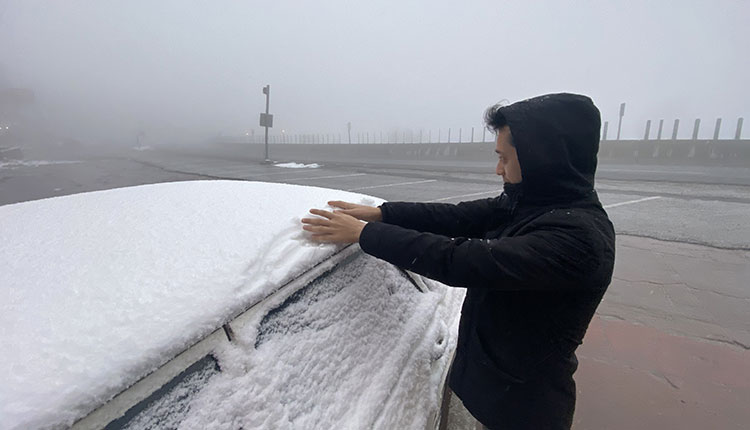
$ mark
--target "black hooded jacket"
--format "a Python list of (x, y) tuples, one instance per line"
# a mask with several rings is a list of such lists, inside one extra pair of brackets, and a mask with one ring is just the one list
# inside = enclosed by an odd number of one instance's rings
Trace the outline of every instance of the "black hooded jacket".
[(518, 102), (500, 109), (510, 128), (523, 176), (521, 184), (508, 185), (499, 197), (452, 204), (395, 202), (382, 204), (383, 222), (368, 222), (360, 237), (360, 246), (366, 252), (398, 266), (455, 287), (467, 287), (460, 323), (458, 344), (449, 383), (469, 411), (486, 426), (513, 429), (570, 428), (576, 399), (572, 376), (577, 367), (574, 351), (581, 343), (589, 323), (611, 279), (614, 263), (615, 231), (594, 190), (600, 127), (600, 113), (588, 97), (571, 94), (551, 94)]

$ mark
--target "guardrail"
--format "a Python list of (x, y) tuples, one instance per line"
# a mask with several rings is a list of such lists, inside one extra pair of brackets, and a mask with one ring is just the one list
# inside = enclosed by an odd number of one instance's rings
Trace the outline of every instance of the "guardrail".
[[(369, 144), (270, 144), (270, 157), (276, 160), (293, 160), (299, 162), (345, 162), (360, 161), (364, 163), (373, 163), (397, 160), (434, 160), (480, 162), (494, 161), (494, 142), (478, 143)], [(684, 164), (750, 167), (750, 139), (738, 140), (607, 140), (600, 143), (599, 159), (601, 163), (622, 164)], [(264, 145), (243, 143), (219, 143), (212, 147), (214, 152), (254, 159), (262, 159), (264, 155)]]

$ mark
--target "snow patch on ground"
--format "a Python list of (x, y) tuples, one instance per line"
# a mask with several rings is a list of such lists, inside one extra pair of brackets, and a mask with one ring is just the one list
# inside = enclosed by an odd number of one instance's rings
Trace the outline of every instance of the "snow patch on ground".
[(133, 147), (133, 150), (138, 151), (149, 151), (154, 149), (150, 146), (140, 146), (138, 147)]
[(0, 429), (66, 427), (222, 324), (228, 318), (247, 308), (293, 277), (335, 253), (339, 247), (310, 242), (299, 221), (311, 207), (324, 207), (324, 202), (335, 199), (375, 205), (383, 200), (353, 193), (305, 186), (237, 181), (198, 181), (157, 184), (93, 192), (0, 206), (0, 348), (3, 352), (3, 364), (0, 368)]
[(21, 167), (37, 167), (46, 165), (69, 164), (74, 164), (81, 163), (81, 161), (57, 161), (35, 160), (5, 160), (7, 161), (0, 160), (0, 169), (5, 168), (11, 169)]
[(315, 163), (309, 164), (304, 164), (292, 162), (287, 162), (289, 163), (278, 163), (273, 165), (277, 167), (288, 168), (317, 168), (321, 167), (320, 165)]

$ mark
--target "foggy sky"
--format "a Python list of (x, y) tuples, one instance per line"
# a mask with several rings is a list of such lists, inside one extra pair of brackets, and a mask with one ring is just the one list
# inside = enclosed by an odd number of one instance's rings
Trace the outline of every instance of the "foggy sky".
[[(0, 0), (0, 84), (34, 89), (43, 115), (68, 135), (105, 142), (141, 130), (161, 130), (164, 136), (240, 135), (252, 129), (259, 134), (258, 115), (265, 107), (262, 86), (271, 84), (271, 111), (275, 116), (274, 133), (344, 133), (349, 120), (354, 132), (385, 132), (402, 129), (444, 130), (482, 126), (483, 109), (501, 100), (514, 101), (549, 92), (578, 92), (592, 96), (604, 119), (616, 123), (620, 102), (628, 103), (622, 134), (629, 139), (643, 136), (645, 119), (665, 119), (665, 136), (669, 136), (673, 119), (682, 119), (681, 136), (689, 136), (694, 118), (703, 118), (701, 137), (711, 137), (715, 118), (724, 117), (722, 137), (732, 137), (738, 115), (750, 120), (750, 87), (747, 83), (750, 3), (743, 1), (464, 1), (204, 1), (74, 1)], [(617, 125), (610, 124), (609, 138), (613, 136)]]

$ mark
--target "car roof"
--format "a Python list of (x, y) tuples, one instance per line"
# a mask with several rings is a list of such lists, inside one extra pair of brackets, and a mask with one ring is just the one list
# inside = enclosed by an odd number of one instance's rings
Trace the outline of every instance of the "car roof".
[(93, 409), (301, 273), (334, 254), (341, 247), (315, 244), (307, 240), (298, 220), (312, 207), (323, 208), (327, 200), (337, 199), (378, 205), (382, 200), (360, 194), (307, 186), (239, 181), (190, 181), (139, 186), (87, 193), (8, 205), (0, 207), (0, 266), (0, 283), (3, 296), (0, 315), (5, 366), (0, 367), (0, 416), (8, 427), (69, 425)]

